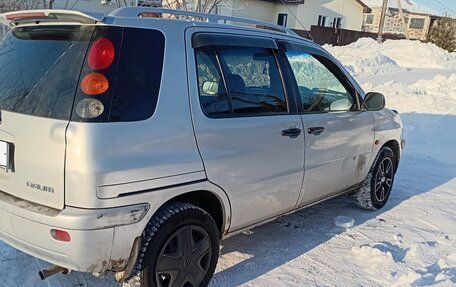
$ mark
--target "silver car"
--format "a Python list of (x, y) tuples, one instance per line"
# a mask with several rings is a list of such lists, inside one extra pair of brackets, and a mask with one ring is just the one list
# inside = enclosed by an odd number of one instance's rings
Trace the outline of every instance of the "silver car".
[(73, 270), (98, 274), (114, 271), (118, 280), (127, 286), (206, 286), (212, 277), (217, 263), (221, 239), (343, 193), (349, 193), (361, 207), (373, 210), (382, 208), (387, 202), (404, 145), (401, 120), (397, 112), (386, 109), (383, 94), (365, 93), (338, 61), (319, 46), (298, 36), (287, 28), (252, 20), (153, 8), (125, 7), (101, 17), (70, 11), (48, 10), (13, 12), (0, 15), (1, 21), (10, 25), (11, 31), (0, 41), (0, 239), (20, 250), (53, 264), (49, 269), (40, 271), (41, 279)]

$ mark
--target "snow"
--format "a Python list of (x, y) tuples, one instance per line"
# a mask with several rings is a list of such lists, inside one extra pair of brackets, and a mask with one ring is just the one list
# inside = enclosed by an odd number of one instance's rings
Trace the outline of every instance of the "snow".
[[(388, 41), (381, 46), (365, 38), (352, 45), (345, 47), (333, 47), (328, 49), (347, 66), (352, 66), (358, 80), (366, 91), (378, 91), (385, 94), (388, 106), (399, 111), (404, 122), (407, 145), (389, 202), (382, 210), (374, 212), (359, 210), (348, 196), (341, 196), (278, 219), (273, 222), (232, 237), (223, 241), (219, 263), (211, 286), (431, 286), (456, 286), (456, 59), (456, 55), (447, 53), (432, 45), (406, 41)], [(100, 280), (88, 274), (74, 272), (67, 276), (57, 275), (44, 282), (38, 280), (37, 270), (47, 267), (46, 263), (19, 252), (0, 242), (0, 272), (3, 276), (0, 286), (45, 286), (49, 287), (90, 286), (117, 286), (111, 274)], [(340, 215), (355, 219), (352, 228), (340, 228), (334, 224), (334, 219)]]
[(408, 71), (412, 68), (441, 69), (456, 69), (456, 53), (449, 53), (442, 49), (431, 43), (422, 43), (418, 41), (398, 40), (387, 40), (381, 44), (370, 38), (361, 38), (356, 42), (343, 47), (325, 45), (324, 48), (326, 49), (342, 62), (347, 69), (354, 75), (373, 75), (388, 74)]

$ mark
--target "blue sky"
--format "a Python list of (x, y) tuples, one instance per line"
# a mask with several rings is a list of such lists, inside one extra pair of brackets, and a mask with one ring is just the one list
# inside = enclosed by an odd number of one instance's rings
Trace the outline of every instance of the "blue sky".
[[(443, 13), (443, 9), (445, 9), (452, 17), (456, 17), (456, 1), (454, 0), (412, 0), (415, 2), (419, 4), (421, 4), (436, 11), (439, 15)], [(438, 3), (440, 2), (441, 4)]]

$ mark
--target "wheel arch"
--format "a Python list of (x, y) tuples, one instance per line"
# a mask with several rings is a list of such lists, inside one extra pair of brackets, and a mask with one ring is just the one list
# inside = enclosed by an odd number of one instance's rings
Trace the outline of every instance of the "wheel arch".
[(228, 216), (227, 212), (224, 207), (222, 200), (217, 194), (207, 190), (197, 190), (191, 191), (181, 194), (174, 197), (165, 202), (162, 206), (164, 206), (172, 202), (183, 202), (192, 204), (202, 209), (208, 213), (212, 217), (216, 224), (219, 231), (220, 235), (224, 235), (226, 228), (226, 216)]
[[(164, 206), (174, 202), (182, 202), (192, 204), (202, 209), (211, 215), (215, 222), (221, 238), (226, 234), (230, 226), (231, 218), (231, 204), (227, 195), (222, 189), (206, 181), (200, 183), (157, 191), (160, 195), (153, 200), (149, 198), (148, 202), (151, 206), (151, 209), (140, 225), (134, 228), (134, 232), (140, 232), (136, 236), (135, 242), (132, 242), (133, 247), (128, 248), (129, 256), (125, 257), (126, 261), (125, 271), (118, 273), (119, 281), (131, 276), (139, 256), (143, 238), (143, 233), (154, 216), (158, 214)], [(119, 234), (130, 234), (129, 226), (120, 228), (126, 228), (126, 232), (119, 231)], [(148, 193), (149, 196), (154, 193)]]
[(382, 146), (390, 148), (393, 152), (395, 159), (395, 167), (394, 171), (396, 172), (398, 168), (400, 160), (401, 155), (400, 150), (400, 143), (395, 140), (392, 140), (388, 141)]
[(137, 228), (136, 230), (142, 233), (142, 232), (150, 220), (166, 205), (173, 202), (182, 202), (192, 204), (206, 211), (214, 220), (221, 236), (224, 236), (228, 231), (230, 227), (232, 214), (231, 203), (227, 193), (220, 187), (206, 180), (202, 181), (173, 187), (160, 189), (155, 191), (149, 192), (143, 194), (143, 199), (151, 205), (148, 213)]

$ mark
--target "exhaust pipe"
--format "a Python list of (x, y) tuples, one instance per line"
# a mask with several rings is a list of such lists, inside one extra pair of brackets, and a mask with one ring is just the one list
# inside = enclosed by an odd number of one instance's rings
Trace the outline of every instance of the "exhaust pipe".
[(39, 271), (39, 275), (41, 279), (41, 280), (45, 280), (45, 279), (50, 277), (56, 274), (60, 274), (59, 273), (66, 275), (70, 273), (70, 272), (71, 271), (66, 268), (55, 265), (54, 265), (49, 268), (48, 269)]

